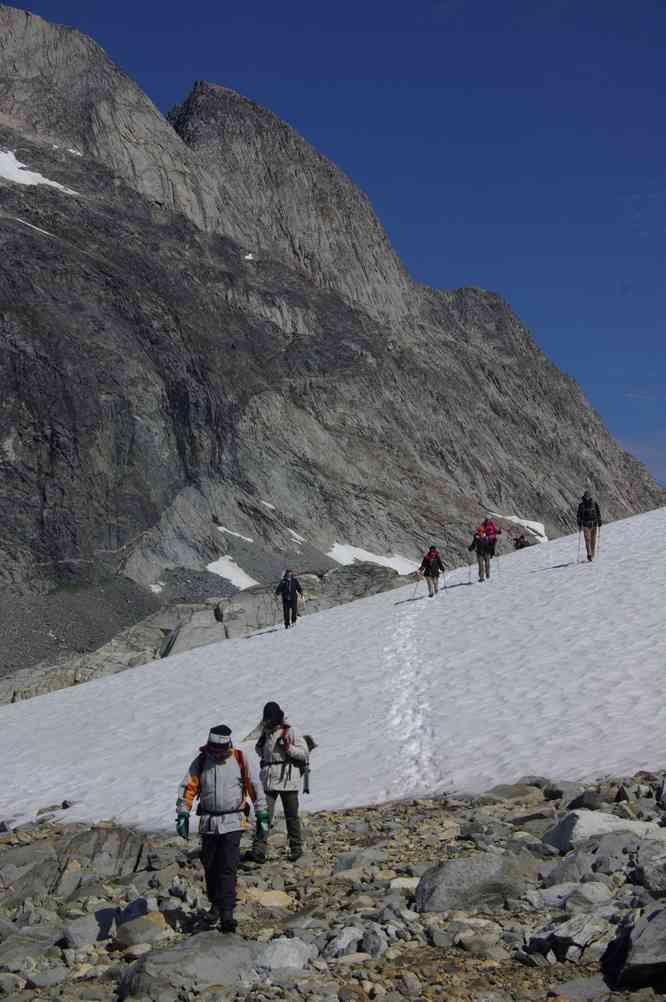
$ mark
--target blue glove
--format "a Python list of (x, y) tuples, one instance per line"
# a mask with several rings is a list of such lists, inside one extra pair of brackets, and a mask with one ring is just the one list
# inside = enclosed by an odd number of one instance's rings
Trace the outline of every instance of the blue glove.
[(177, 834), (185, 839), (189, 839), (189, 820), (190, 816), (188, 812), (180, 812), (177, 816), (176, 822)]

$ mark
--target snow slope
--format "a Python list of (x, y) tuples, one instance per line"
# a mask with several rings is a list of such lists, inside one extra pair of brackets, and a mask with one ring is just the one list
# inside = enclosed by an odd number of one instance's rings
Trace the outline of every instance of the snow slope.
[(199, 649), (98, 681), (0, 708), (0, 753), (4, 781), (0, 787), (0, 819), (30, 817), (36, 809), (67, 798), (76, 802), (67, 818), (97, 819), (110, 817), (149, 828), (172, 825), (176, 785), (211, 724), (227, 722), (239, 739), (255, 725), (264, 701), (278, 699), (296, 725), (313, 734), (321, 746), (313, 753), (312, 796), (304, 802), (311, 809), (381, 801), (426, 792), (479, 789), (532, 772), (573, 779), (666, 764), (666, 729), (662, 695), (666, 637), (663, 623), (666, 570), (661, 543), (666, 535), (666, 508), (604, 527), (600, 560), (576, 565), (577, 537), (559, 539), (493, 560), (491, 582), (469, 586), (466, 567), (448, 575), (448, 590), (433, 601), (414, 594), (414, 585), (308, 617), (288, 632), (281, 630)]

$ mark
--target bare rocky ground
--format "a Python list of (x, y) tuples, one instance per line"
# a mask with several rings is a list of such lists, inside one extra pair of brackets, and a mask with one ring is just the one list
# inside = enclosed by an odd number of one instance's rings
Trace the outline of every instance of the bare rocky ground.
[(454, 1002), (526, 1002), (578, 1000), (649, 1002), (666, 990), (666, 838), (661, 802), (665, 774), (644, 773), (587, 786), (530, 776), (477, 797), (422, 799), (306, 816), (307, 853), (297, 865), (286, 862), (284, 832), (278, 819), (266, 866), (246, 866), (239, 878), (238, 933), (227, 937), (208, 927), (197, 840), (128, 831), (109, 821), (90, 827), (66, 822), (66, 809), (48, 805), (32, 825), (0, 834), (0, 993), (6, 1000), (153, 1000), (157, 1002), (307, 1000), (311, 1002), (444, 999)]

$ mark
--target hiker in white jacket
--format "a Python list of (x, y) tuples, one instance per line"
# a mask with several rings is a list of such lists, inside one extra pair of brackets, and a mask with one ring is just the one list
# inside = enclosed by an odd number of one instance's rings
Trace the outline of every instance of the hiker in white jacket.
[[(307, 767), (309, 754), (306, 742), (285, 719), (285, 714), (276, 702), (267, 702), (264, 708), (257, 742), (255, 748), (260, 760), (260, 777), (266, 797), (268, 814), (272, 822), (277, 800), (281, 799), (286, 822), (291, 862), (296, 861), (303, 854), (303, 839), (299, 813), (299, 793), (303, 771)], [(259, 863), (266, 862), (268, 835), (257, 829), (252, 849), (245, 859)]]

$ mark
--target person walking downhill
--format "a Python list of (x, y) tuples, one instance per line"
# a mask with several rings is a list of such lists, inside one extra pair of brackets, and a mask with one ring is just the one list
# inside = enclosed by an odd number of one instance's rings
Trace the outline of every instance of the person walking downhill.
[[(277, 702), (269, 702), (264, 705), (259, 737), (255, 747), (261, 763), (261, 779), (266, 796), (269, 821), (272, 822), (278, 798), (281, 800), (285, 818), (290, 851), (289, 860), (295, 862), (303, 854), (303, 839), (299, 813), (299, 793), (302, 772), (307, 767), (309, 754), (306, 742), (286, 720), (284, 712)], [(244, 857), (245, 861), (262, 863), (266, 860), (269, 832), (258, 828), (251, 851)]]
[(471, 551), (475, 550), (477, 558), (479, 575), (479, 582), (484, 582), (484, 580), (490, 578), (490, 561), (492, 553), (492, 544), (490, 538), (486, 536), (484, 528), (482, 524), (475, 532), (471, 543), (467, 550)]
[(429, 597), (433, 597), (438, 593), (440, 573), (446, 572), (438, 550), (433, 544), (424, 556), (418, 571), (418, 574), (423, 576), (427, 582)]
[(589, 490), (585, 490), (578, 507), (577, 518), (578, 530), (583, 532), (586, 548), (588, 562), (593, 561), (596, 554), (598, 534), (602, 524), (600, 509), (598, 504)]
[(296, 624), (298, 616), (298, 598), (303, 596), (301, 585), (291, 569), (287, 569), (284, 573), (283, 577), (275, 592), (276, 595), (281, 595), (283, 606), (284, 623), (286, 629)]
[(237, 925), (233, 915), (236, 902), (236, 873), (240, 858), (240, 844), (242, 832), (249, 827), (250, 803), (254, 806), (257, 831), (268, 833), (270, 819), (265, 796), (257, 775), (253, 775), (244, 753), (233, 747), (230, 727), (219, 724), (210, 730), (207, 742), (189, 768), (178, 789), (176, 826), (178, 835), (188, 839), (190, 814), (194, 800), (198, 798), (199, 833), (201, 837), (201, 858), (205, 872), (206, 892), (211, 904), (208, 920), (212, 925), (218, 922), (220, 930), (225, 933), (235, 932)]

